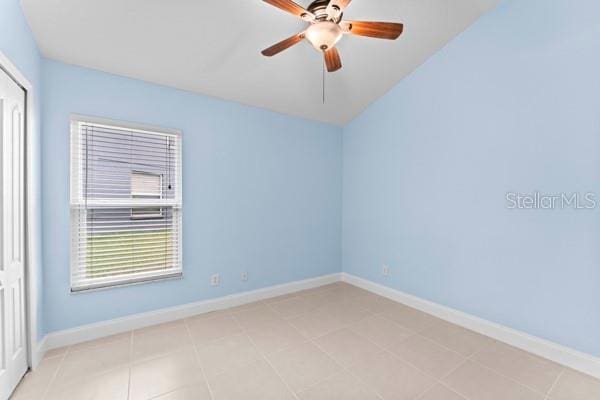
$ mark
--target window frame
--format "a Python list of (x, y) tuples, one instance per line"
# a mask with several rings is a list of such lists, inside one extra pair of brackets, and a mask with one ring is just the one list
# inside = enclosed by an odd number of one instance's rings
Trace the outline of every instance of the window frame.
[[(78, 293), (153, 282), (172, 279), (180, 279), (183, 275), (183, 249), (182, 230), (183, 218), (182, 131), (177, 129), (84, 115), (76, 114), (70, 114), (70, 172), (69, 176), (70, 192), (70, 222), (71, 228), (70, 237), (71, 241), (70, 280), (70, 293)], [(81, 182), (73, 182), (79, 175), (79, 171), (83, 171), (82, 157), (75, 157), (75, 144), (79, 145), (80, 127), (83, 123), (107, 128), (120, 129), (149, 134), (155, 134), (175, 137), (178, 144), (176, 151), (176, 180), (179, 184), (175, 189), (175, 198), (171, 200), (165, 200), (158, 206), (149, 199), (140, 198), (135, 201), (140, 206), (146, 206), (145, 200), (149, 200), (147, 207), (161, 207), (161, 214), (167, 211), (162, 208), (173, 207), (173, 213), (177, 212), (179, 216), (177, 223), (177, 270), (140, 272), (123, 275), (117, 278), (113, 277), (95, 278), (92, 284), (77, 284), (73, 279), (75, 271), (79, 269), (78, 258), (78, 247), (75, 241), (79, 239), (79, 225), (76, 213), (81, 206), (86, 200), (81, 191)], [(91, 202), (92, 206), (87, 208), (120, 207), (128, 208), (134, 202), (117, 200), (100, 199)], [(165, 196), (161, 189), (160, 200)], [(132, 219), (138, 218), (132, 215)]]

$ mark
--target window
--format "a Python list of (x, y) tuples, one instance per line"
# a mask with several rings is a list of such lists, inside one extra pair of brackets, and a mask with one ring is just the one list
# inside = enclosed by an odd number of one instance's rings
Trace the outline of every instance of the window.
[[(131, 171), (131, 198), (153, 198), (158, 199), (162, 198), (162, 175), (138, 171)], [(159, 207), (145, 207), (143, 208), (133, 208), (131, 211), (131, 218), (161, 218), (163, 215), (163, 210)]]
[(72, 249), (71, 290), (75, 291), (177, 276), (182, 274), (181, 251), (181, 139), (179, 133), (169, 130), (148, 128), (84, 117), (74, 117), (71, 126), (71, 199)]
[(131, 194), (132, 198), (162, 198), (162, 175), (138, 171), (131, 171), (130, 179), (131, 187)]

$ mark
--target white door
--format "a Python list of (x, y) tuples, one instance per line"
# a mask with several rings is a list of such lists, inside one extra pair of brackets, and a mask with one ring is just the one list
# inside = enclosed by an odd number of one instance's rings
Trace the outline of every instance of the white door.
[(25, 201), (24, 184), (25, 92), (4, 71), (0, 70), (0, 224), (0, 400), (4, 400), (8, 398), (28, 368), (27, 361), (24, 280), (24, 256), (25, 246), (24, 211)]

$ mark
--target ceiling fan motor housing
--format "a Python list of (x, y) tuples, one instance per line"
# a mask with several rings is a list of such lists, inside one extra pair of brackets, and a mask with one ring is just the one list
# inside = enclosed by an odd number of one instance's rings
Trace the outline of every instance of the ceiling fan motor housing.
[(329, 20), (335, 23), (339, 23), (342, 18), (342, 13), (340, 9), (334, 4), (333, 6), (337, 11), (335, 15), (331, 16), (327, 13), (327, 9), (330, 2), (330, 0), (315, 0), (307, 7), (307, 11), (311, 12), (316, 17), (315, 19), (317, 22), (322, 21), (327, 21)]
[(341, 20), (342, 16), (341, 10), (334, 4), (336, 12), (331, 15), (327, 12), (331, 1), (329, 0), (315, 0), (307, 7), (307, 11), (311, 12), (315, 16), (315, 20), (308, 28), (305, 33), (305, 37), (313, 46), (317, 51), (325, 51), (335, 46), (342, 36), (342, 30), (338, 24)]

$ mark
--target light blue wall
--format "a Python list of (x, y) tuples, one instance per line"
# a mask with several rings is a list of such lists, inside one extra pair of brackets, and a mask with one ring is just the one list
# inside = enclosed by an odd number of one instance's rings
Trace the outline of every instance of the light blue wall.
[[(507, 191), (600, 192), (600, 26), (596, 21), (600, 4), (591, 0), (508, 0), (471, 27), (343, 130), (343, 203), (341, 129), (51, 61), (44, 61), (41, 76), (39, 54), (17, 0), (0, 0), (0, 48), (27, 76), (38, 91), (43, 80), (43, 138), (44, 318), (41, 333), (341, 270), (340, 259), (346, 271), (587, 352), (600, 357), (600, 245), (599, 211), (544, 211), (506, 210), (504, 196)], [(180, 128), (184, 131), (184, 279), (73, 295), (69, 293), (69, 139), (68, 117), (71, 112)], [(210, 273), (222, 273), (222, 287), (208, 286)], [(391, 276), (383, 280), (380, 271), (382, 263), (392, 266)], [(242, 284), (238, 276), (245, 269), (251, 280)]]
[[(343, 228), (343, 267), (345, 271), (592, 354), (600, 357), (600, 211), (565, 210), (543, 211), (505, 209), (505, 192), (593, 192), (600, 196), (600, 2), (593, 0), (507, 0), (468, 29), (344, 129)], [(393, 272), (386, 280), (381, 275), (381, 264), (388, 263)]]
[(40, 75), (40, 55), (34, 39), (18, 0), (0, 0), (0, 50), (16, 65), (32, 84), (38, 84)]
[[(342, 132), (340, 128), (317, 123), (91, 70), (43, 60), (43, 212), (45, 284), (45, 323), (49, 332), (93, 322), (341, 271), (341, 204)], [(69, 193), (69, 113), (76, 113), (176, 128), (183, 130), (183, 257), (184, 279), (158, 282), (86, 293), (69, 294), (70, 246)], [(221, 273), (221, 287), (209, 287), (209, 276), (215, 272)], [(249, 281), (241, 282), (240, 273), (248, 271)]]
[[(36, 123), (33, 127), (32, 141), (28, 144), (32, 153), (32, 163), (34, 172), (34, 179), (31, 183), (34, 192), (30, 193), (33, 197), (34, 211), (29, 217), (33, 220), (35, 225), (39, 227), (41, 223), (41, 210), (39, 206), (41, 201), (40, 180), (40, 151), (39, 147), (40, 139), (40, 100), (41, 96), (40, 89), (40, 79), (41, 57), (18, 0), (0, 0), (0, 49), (20, 71), (33, 86), (33, 94), (35, 110), (33, 110)], [(43, 290), (41, 261), (38, 257), (41, 253), (41, 230), (40, 235), (31, 245), (35, 247), (34, 258), (29, 260), (33, 268), (37, 270), (38, 279), (36, 283), (38, 287), (38, 337), (42, 337), (44, 331), (42, 313)]]

